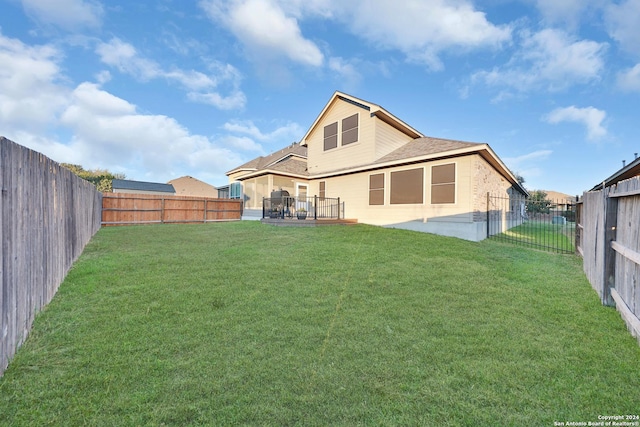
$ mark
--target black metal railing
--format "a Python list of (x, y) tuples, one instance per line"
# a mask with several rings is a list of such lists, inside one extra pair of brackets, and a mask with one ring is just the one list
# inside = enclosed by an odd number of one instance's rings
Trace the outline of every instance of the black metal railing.
[(340, 198), (330, 198), (314, 196), (312, 197), (304, 197), (282, 196), (283, 197), (263, 198), (263, 209), (262, 218), (285, 219), (312, 219), (316, 220), (321, 219), (341, 219), (343, 215)]
[(543, 250), (561, 253), (575, 253), (576, 219), (576, 205), (574, 200), (533, 200), (515, 196), (507, 197), (487, 195), (487, 236), (497, 240), (509, 242)]

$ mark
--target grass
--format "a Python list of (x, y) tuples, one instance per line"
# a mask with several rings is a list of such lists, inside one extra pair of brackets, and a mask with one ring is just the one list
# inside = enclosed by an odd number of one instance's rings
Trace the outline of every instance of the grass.
[(556, 224), (552, 224), (548, 222), (528, 221), (493, 237), (496, 239), (521, 244), (525, 246), (546, 250), (554, 250), (558, 252), (571, 253), (575, 252), (575, 223), (568, 223), (564, 225)]
[(598, 415), (637, 414), (640, 407), (640, 349), (615, 310), (602, 306), (581, 271), (580, 260), (573, 255), (554, 255), (491, 241), (476, 243), (425, 234), (360, 225), (344, 227), (285, 228), (242, 222), (221, 224), (104, 228), (95, 236), (49, 306), (37, 316), (34, 329), (0, 380), (0, 424), (15, 426), (52, 425), (133, 425), (137, 426), (232, 425), (360, 425), (543, 426), (566, 421), (597, 421)]

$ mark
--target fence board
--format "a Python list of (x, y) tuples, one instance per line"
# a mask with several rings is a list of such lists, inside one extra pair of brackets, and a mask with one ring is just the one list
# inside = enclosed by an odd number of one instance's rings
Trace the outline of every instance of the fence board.
[[(610, 291), (619, 310), (630, 328), (638, 326), (640, 314), (640, 237), (640, 177), (635, 177), (600, 191), (584, 193), (581, 214), (583, 229), (581, 236), (581, 244), (583, 248), (583, 268), (591, 284), (605, 302), (608, 290), (606, 279), (607, 274), (604, 260), (608, 252), (613, 254), (613, 287)], [(607, 239), (604, 220), (607, 206), (616, 206), (616, 221), (613, 225), (615, 232), (614, 240)]]
[(17, 350), (26, 338), (36, 314), (53, 298), (60, 284), (86, 244), (100, 227), (101, 195), (93, 185), (41, 154), (21, 146), (0, 136), (0, 235), (2, 243), (2, 260), (0, 271), (0, 376)]
[(242, 202), (237, 200), (182, 196), (169, 196), (126, 193), (104, 193), (103, 199), (102, 225), (106, 226), (160, 223), (196, 223), (240, 220), (242, 215)]

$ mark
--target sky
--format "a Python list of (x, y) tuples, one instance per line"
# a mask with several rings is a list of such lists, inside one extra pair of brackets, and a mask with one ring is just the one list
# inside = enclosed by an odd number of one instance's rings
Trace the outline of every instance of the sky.
[(161, 182), (188, 175), (216, 186), (228, 184), (225, 171), (300, 140), (336, 90), (381, 106), (427, 136), (488, 144), (510, 169), (523, 177), (529, 190), (551, 190), (573, 195), (581, 194), (631, 162), (640, 150), (640, 0), (410, 0), (402, 1), (380, 0), (0, 0), (0, 134), (62, 163), (80, 164), (86, 169), (105, 169), (133, 180)]

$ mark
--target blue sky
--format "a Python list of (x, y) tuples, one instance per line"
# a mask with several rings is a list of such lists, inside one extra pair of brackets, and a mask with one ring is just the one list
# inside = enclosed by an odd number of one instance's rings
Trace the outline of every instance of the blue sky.
[(122, 173), (129, 179), (164, 182), (186, 174), (218, 186), (227, 183), (225, 172), (257, 156), (267, 154), (301, 138), (336, 89), (377, 104), (428, 136), (488, 143), (511, 169), (525, 177), (525, 187), (579, 194), (614, 173), (640, 149), (638, 134), (640, 113), (640, 0), (605, 1), (601, 0), (418, 0), (401, 2), (385, 0), (193, 0), (122, 1), (114, 0), (0, 0), (0, 134), (57, 160)]

